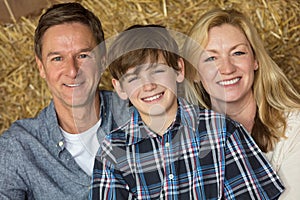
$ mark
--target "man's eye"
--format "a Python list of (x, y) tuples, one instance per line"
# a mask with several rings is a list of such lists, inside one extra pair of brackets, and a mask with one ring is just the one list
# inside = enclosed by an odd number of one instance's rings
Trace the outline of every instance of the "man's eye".
[(55, 57), (50, 60), (52, 61), (61, 61), (62, 59), (62, 57)]
[(86, 58), (90, 56), (87, 54), (81, 54), (80, 53), (79, 58), (83, 59), (81, 58)]
[(217, 59), (213, 56), (207, 58), (203, 61), (206, 62), (215, 61)]

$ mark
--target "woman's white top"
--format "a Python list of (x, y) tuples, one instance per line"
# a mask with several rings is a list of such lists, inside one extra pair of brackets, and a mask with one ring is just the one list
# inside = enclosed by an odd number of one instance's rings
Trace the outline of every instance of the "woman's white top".
[(286, 139), (282, 138), (280, 142), (276, 145), (273, 151), (266, 154), (267, 159), (268, 159), (282, 181), (286, 189), (285, 189), (284, 193), (280, 196), (280, 200), (300, 200), (300, 111), (298, 112), (293, 112), (288, 115), (287, 120)]

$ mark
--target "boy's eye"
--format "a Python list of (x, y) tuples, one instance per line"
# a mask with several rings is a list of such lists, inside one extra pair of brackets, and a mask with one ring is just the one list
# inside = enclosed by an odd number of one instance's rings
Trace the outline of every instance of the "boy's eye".
[(138, 78), (138, 76), (133, 76), (129, 78), (127, 78), (127, 82), (130, 83), (131, 83), (137, 80)]
[(156, 73), (162, 73), (166, 71), (165, 69), (157, 69), (152, 72)]

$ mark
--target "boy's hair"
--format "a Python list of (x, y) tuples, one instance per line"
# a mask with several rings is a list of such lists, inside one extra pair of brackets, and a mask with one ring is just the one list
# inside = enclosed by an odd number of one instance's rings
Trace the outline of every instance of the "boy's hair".
[(112, 77), (118, 80), (126, 73), (128, 69), (137, 66), (145, 64), (149, 58), (151, 63), (157, 63), (160, 55), (164, 57), (167, 65), (173, 68), (177, 71), (180, 70), (177, 63), (178, 59), (180, 58), (178, 45), (174, 39), (170, 34), (165, 27), (158, 25), (135, 25), (130, 27), (116, 37), (109, 50), (108, 55), (109, 69)]
[(73, 2), (74, 3), (66, 3), (56, 4), (51, 7), (40, 17), (39, 22), (35, 31), (34, 42), (35, 53), (40, 60), (42, 60), (42, 39), (46, 31), (53, 26), (68, 23), (72, 23), (76, 22), (81, 23), (89, 27), (94, 36), (96, 43), (99, 44), (100, 52), (102, 56), (106, 55), (106, 48), (104, 40), (104, 34), (101, 23), (98, 17), (97, 17), (90, 11), (84, 8), (81, 4)]

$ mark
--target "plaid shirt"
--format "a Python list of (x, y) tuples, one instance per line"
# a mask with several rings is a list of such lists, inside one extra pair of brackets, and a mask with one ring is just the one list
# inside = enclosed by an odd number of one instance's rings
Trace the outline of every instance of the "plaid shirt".
[(94, 167), (92, 187), (90, 194), (90, 199), (113, 199), (117, 200), (126, 199), (221, 199), (277, 199), (284, 189), (279, 179), (256, 145), (251, 138), (239, 124), (222, 115), (187, 104), (185, 100), (179, 99), (179, 107), (176, 119), (162, 137), (151, 131), (142, 121), (138, 111), (134, 109), (130, 122), (107, 136), (102, 146), (101, 154), (96, 158)]

